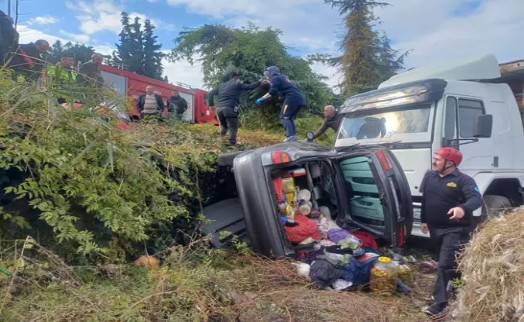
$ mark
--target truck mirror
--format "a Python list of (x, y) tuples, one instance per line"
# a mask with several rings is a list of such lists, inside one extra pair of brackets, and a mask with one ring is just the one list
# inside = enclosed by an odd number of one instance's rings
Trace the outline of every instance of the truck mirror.
[(314, 138), (314, 133), (310, 131), (306, 133), (306, 137), (308, 142), (312, 142)]
[(477, 138), (487, 138), (491, 137), (492, 131), (493, 119), (492, 115), (486, 114), (484, 115), (478, 115), (476, 116), (473, 130), (473, 136)]

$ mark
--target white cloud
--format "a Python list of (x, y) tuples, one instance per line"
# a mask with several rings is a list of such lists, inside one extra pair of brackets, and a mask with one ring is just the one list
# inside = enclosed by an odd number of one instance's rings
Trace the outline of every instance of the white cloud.
[(61, 29), (60, 32), (61, 34), (70, 39), (74, 41), (74, 42), (85, 43), (89, 42), (90, 38), (90, 36), (89, 35), (81, 34), (76, 34), (70, 33), (66, 31)]
[(273, 0), (258, 1), (244, 0), (167, 0), (168, 3), (174, 6), (185, 6), (190, 13), (210, 16), (218, 20), (222, 23), (236, 27), (246, 26), (249, 21), (260, 27), (272, 27), (283, 31), (282, 40), (286, 45), (309, 53), (321, 51), (333, 51), (336, 47), (336, 37), (334, 33), (340, 25), (341, 20), (337, 12), (333, 10), (328, 6), (317, 0), (295, 0), (291, 1)]
[(58, 18), (51, 16), (48, 15), (44, 16), (40, 16), (32, 18), (27, 21), (27, 24), (32, 25), (46, 25), (55, 24), (60, 21), (59, 20)]
[(18, 25), (17, 28), (20, 37), (19, 42), (21, 44), (33, 42), (39, 39), (45, 39), (51, 44), (58, 40), (62, 42), (67, 42), (68, 40), (64, 38), (52, 35), (47, 34), (39, 30), (31, 28), (27, 26), (23, 25)]
[(164, 76), (167, 76), (170, 83), (176, 84), (178, 82), (189, 85), (194, 88), (204, 88), (202, 66), (197, 60), (192, 66), (188, 61), (184, 60), (180, 60), (175, 62), (170, 62), (165, 59), (163, 61), (164, 72)]
[(111, 0), (95, 0), (92, 2), (82, 0), (74, 2), (70, 1), (66, 1), (66, 7), (72, 11), (79, 13), (76, 17), (79, 23), (79, 27), (82, 32), (89, 35), (94, 34), (98, 32), (107, 30), (116, 33), (120, 32), (122, 28), (120, 20), (122, 8)]
[(524, 29), (524, 6), (521, 0), (485, 0), (480, 2), (472, 0), (450, 0), (428, 1), (396, 0), (394, 5), (377, 10), (378, 14), (383, 22), (381, 26), (394, 41), (393, 47), (402, 51), (414, 49), (406, 58), (406, 67), (415, 67), (448, 60), (481, 55), (487, 53), (492, 53), (496, 55), (500, 62), (522, 58), (524, 48), (518, 36)]
[[(375, 15), (382, 21), (377, 27), (385, 31), (392, 41), (392, 46), (401, 52), (412, 50), (405, 61), (408, 68), (493, 52), (501, 62), (522, 58), (523, 48), (519, 36), (524, 28), (524, 6), (521, 0), (441, 0), (437, 1), (417, 0), (396, 0), (389, 2), (393, 5), (375, 9)], [(293, 1), (271, 0), (260, 1), (242, 0), (166, 0), (170, 5), (185, 7), (188, 12), (213, 17), (219, 22), (237, 27), (244, 26), (249, 22), (261, 27), (271, 26), (283, 31), (282, 39), (287, 46), (306, 54), (316, 52), (335, 54), (339, 49), (338, 41), (345, 32), (343, 21), (337, 10), (316, 0), (297, 0)], [(338, 83), (340, 76), (323, 65), (315, 64), (312, 69), (329, 77), (328, 84), (333, 85)]]

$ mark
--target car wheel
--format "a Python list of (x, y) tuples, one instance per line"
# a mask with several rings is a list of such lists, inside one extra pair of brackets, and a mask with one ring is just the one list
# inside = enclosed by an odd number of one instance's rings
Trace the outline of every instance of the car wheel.
[(483, 197), (484, 203), (482, 209), (481, 220), (483, 221), (487, 219), (493, 218), (506, 211), (512, 208), (512, 204), (508, 198), (504, 196), (494, 195), (486, 195)]

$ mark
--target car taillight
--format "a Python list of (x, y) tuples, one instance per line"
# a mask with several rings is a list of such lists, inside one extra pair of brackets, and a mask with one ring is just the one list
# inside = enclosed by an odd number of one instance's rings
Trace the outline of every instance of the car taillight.
[(398, 235), (398, 246), (400, 247), (404, 245), (405, 241), (405, 237), (406, 233), (405, 229), (405, 225), (401, 225), (399, 228)]
[(288, 153), (277, 150), (272, 152), (272, 162), (273, 164), (286, 163), (291, 161), (291, 159)]
[(392, 169), (391, 163), (390, 162), (387, 156), (383, 150), (378, 150), (376, 153), (382, 168), (384, 171), (388, 171)]

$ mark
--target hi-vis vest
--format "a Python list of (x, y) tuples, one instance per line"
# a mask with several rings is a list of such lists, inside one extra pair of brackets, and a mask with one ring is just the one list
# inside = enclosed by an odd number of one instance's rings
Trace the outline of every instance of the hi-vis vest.
[(76, 79), (77, 75), (74, 70), (68, 70), (61, 66), (59, 63), (48, 67), (46, 75), (48, 82), (52, 82), (51, 84), (55, 86), (59, 84), (69, 84), (76, 83)]

